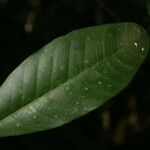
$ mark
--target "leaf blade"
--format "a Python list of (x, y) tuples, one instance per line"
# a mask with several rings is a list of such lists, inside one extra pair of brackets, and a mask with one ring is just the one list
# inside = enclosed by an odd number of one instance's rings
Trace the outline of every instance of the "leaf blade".
[[(12, 83), (12, 78), (14, 82), (20, 77), (24, 77), (23, 82), (18, 82), (20, 88), (24, 82), (23, 95), (27, 97), (23, 97), (21, 94), (22, 107), (18, 103), (16, 106), (16, 101), (20, 102), (19, 98), (14, 96), (14, 100), (11, 94), (11, 103), (15, 105), (13, 112), (9, 111), (7, 100), (5, 98), (1, 101), (0, 109), (1, 118), (0, 125), (0, 136), (15, 135), (28, 133), (53, 128), (64, 124), (89, 112), (100, 106), (109, 99), (115, 95), (121, 90), (128, 85), (134, 75), (148, 53), (149, 41), (148, 37), (144, 30), (135, 24), (113, 24), (111, 25), (106, 25), (98, 27), (77, 30), (55, 40), (23, 62), (19, 68), (15, 70), (5, 82), (3, 86), (8, 88), (9, 83)], [(18, 85), (13, 84), (11, 88), (16, 89), (17, 90), (10, 93), (17, 94), (18, 89)], [(3, 93), (3, 87), (1, 87), (0, 98), (3, 98), (2, 94), (6, 93), (6, 88)], [(1, 107), (6, 105), (4, 114)], [(30, 96), (30, 100), (26, 99)], [(10, 101), (9, 97), (8, 101)]]

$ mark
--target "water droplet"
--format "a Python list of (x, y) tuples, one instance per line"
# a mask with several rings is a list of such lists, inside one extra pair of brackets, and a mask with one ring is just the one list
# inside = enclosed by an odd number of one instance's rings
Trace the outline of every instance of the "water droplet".
[(97, 83), (100, 85), (103, 83), (100, 81)]
[(87, 110), (87, 107), (85, 105), (84, 109)]
[(34, 106), (30, 106), (30, 110), (34, 113), (34, 112), (38, 112), (37, 111)]
[(140, 50), (144, 51), (146, 49), (143, 48)]
[(137, 47), (138, 44), (136, 42), (133, 44)]
[(86, 86), (85, 88), (86, 92), (88, 89)]
[(57, 114), (56, 116), (55, 114), (54, 118), (58, 118)]
[(69, 87), (67, 85), (66, 89), (69, 90)]
[(61, 70), (65, 69), (64, 68), (64, 66), (61, 66)]
[(43, 72), (44, 72), (43, 68), (39, 69)]
[(38, 116), (34, 116), (34, 119), (38, 118), (36, 117)]
[(21, 125), (18, 123), (15, 125), (18, 127)]

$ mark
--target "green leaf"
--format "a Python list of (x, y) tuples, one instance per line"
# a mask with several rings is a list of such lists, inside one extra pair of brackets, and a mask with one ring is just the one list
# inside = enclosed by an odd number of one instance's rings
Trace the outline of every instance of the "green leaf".
[(150, 0), (147, 0), (147, 7), (149, 15), (150, 17)]
[(45, 130), (57, 127), (69, 122), (103, 105), (104, 103), (117, 94), (125, 87), (129, 84), (135, 74), (147, 55), (149, 47), (149, 39), (147, 33), (138, 25), (130, 23), (121, 23), (119, 24), (112, 24), (86, 28), (74, 31), (53, 41), (28, 58), (18, 67), (13, 71), (0, 88), (0, 136), (9, 136), (22, 134)]

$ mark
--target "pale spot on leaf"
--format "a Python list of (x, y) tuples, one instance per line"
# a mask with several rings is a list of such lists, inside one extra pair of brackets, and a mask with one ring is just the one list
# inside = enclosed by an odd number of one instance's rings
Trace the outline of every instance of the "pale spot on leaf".
[(138, 44), (136, 42), (133, 44), (137, 47)]

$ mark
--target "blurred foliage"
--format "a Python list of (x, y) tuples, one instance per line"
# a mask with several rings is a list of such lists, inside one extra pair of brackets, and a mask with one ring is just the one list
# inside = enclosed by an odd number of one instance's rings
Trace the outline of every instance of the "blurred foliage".
[[(1, 84), (11, 71), (24, 59), (31, 54), (53, 39), (74, 29), (107, 23), (124, 22), (134, 22), (140, 24), (148, 31), (150, 31), (150, 17), (148, 16), (147, 9), (146, 0), (0, 0), (0, 78), (0, 82)], [(150, 148), (149, 144), (150, 130), (150, 77), (149, 79), (150, 73), (149, 69), (150, 65), (150, 56), (149, 56), (130, 85), (125, 90), (115, 97), (112, 104), (106, 105), (101, 109), (99, 109), (85, 116), (59, 128), (39, 133), (36, 133), (28, 135), (24, 135), (16, 137), (0, 138), (0, 148), (1, 150), (5, 149), (14, 150), (23, 148), (28, 149), (34, 148), (56, 150), (89, 150), (93, 149), (95, 150), (102, 149), (106, 150), (117, 149), (146, 148), (146, 146)]]

